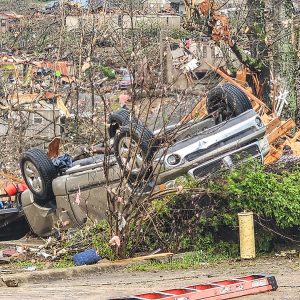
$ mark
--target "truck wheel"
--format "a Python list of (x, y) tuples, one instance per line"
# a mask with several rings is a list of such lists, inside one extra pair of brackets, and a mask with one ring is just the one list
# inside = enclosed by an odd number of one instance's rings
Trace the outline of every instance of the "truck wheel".
[(22, 154), (20, 161), (20, 165), (22, 174), (25, 181), (28, 187), (35, 197), (40, 203), (44, 202), (45, 203), (54, 198), (52, 187), (52, 182), (57, 176), (57, 171), (55, 167), (50, 159), (45, 153), (38, 149), (32, 149)]
[(151, 160), (155, 152), (155, 139), (153, 133), (147, 128), (141, 124), (135, 124), (131, 126), (126, 126), (121, 128), (119, 134), (116, 135), (114, 143), (114, 149), (117, 161), (121, 168), (124, 172), (125, 176), (128, 177), (131, 182), (136, 182), (144, 179), (148, 179), (152, 171)]
[(242, 91), (237, 87), (229, 83), (226, 83), (222, 86), (218, 86), (214, 88), (208, 93), (207, 100), (207, 110), (209, 114), (216, 112), (216, 123), (220, 123), (233, 117), (235, 117), (248, 110), (253, 108), (252, 107), (251, 103), (248, 98), (243, 91)]
[(128, 125), (130, 122), (131, 121), (135, 123), (138, 123), (138, 120), (129, 110), (122, 108), (117, 111), (111, 114), (109, 118), (109, 125), (110, 123), (108, 130), (109, 137), (111, 138), (115, 137), (116, 134), (120, 127)]

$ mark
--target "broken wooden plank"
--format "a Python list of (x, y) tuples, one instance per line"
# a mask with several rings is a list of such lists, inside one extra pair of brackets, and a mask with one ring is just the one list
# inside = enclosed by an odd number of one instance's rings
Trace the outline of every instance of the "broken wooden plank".
[(159, 253), (161, 254), (157, 254), (144, 256), (135, 257), (126, 259), (113, 261), (112, 264), (115, 265), (129, 264), (134, 262), (147, 260), (156, 259), (161, 259), (174, 257), (172, 256), (175, 254), (171, 253)]
[(279, 149), (274, 148), (276, 147), (270, 146), (270, 150), (266, 157), (264, 159), (264, 165), (267, 165), (277, 161), (282, 155), (282, 151), (283, 150)]
[(289, 120), (285, 122), (281, 125), (275, 129), (270, 133), (267, 136), (267, 137), (269, 144), (270, 144), (274, 143), (277, 139), (281, 137), (296, 126), (295, 122), (291, 119), (289, 119)]
[(48, 152), (47, 154), (49, 158), (54, 158), (58, 156), (59, 154), (59, 150), (61, 139), (60, 137), (55, 137), (50, 143), (48, 146)]
[(266, 134), (269, 134), (270, 133), (277, 128), (281, 126), (281, 119), (280, 121), (279, 117), (277, 117), (273, 119), (269, 122), (264, 124), (266, 125)]

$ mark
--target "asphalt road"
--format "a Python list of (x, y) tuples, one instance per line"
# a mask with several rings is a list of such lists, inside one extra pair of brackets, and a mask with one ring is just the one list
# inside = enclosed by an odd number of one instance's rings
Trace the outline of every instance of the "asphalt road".
[(221, 279), (227, 279), (236, 277), (240, 275), (245, 275), (261, 273), (267, 273), (275, 276), (279, 286), (278, 290), (261, 294), (243, 297), (238, 299), (257, 300), (300, 300), (300, 258), (295, 258), (291, 259), (274, 257), (276, 258), (261, 259), (253, 261), (226, 263), (212, 266), (210, 265), (203, 265), (198, 269), (188, 270), (141, 272), (131, 272), (127, 270), (104, 272), (70, 279), (54, 281), (43, 281), (40, 283), (30, 283), (22, 284), (18, 287), (2, 287), (1, 292), (0, 299), (67, 299), (93, 299), (102, 300), (114, 297), (128, 296), (139, 293), (163, 290), (164, 289), (185, 287), (191, 284), (204, 283), (215, 281)]

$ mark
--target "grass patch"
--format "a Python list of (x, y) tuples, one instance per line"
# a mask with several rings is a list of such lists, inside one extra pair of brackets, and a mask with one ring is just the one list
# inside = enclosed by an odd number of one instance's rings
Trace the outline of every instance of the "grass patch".
[(148, 271), (169, 270), (174, 270), (194, 268), (199, 268), (205, 264), (221, 262), (226, 261), (233, 259), (233, 257), (225, 254), (220, 254), (208, 253), (200, 250), (200, 251), (186, 253), (181, 258), (175, 258), (170, 261), (151, 261), (143, 263), (139, 263), (135, 264), (129, 266), (128, 269), (132, 271)]
[(31, 267), (35, 267), (36, 270), (43, 270), (52, 268), (57, 269), (66, 268), (75, 266), (73, 262), (73, 261), (68, 258), (62, 258), (62, 259), (55, 261), (34, 261), (30, 260), (20, 261), (11, 262), (11, 266), (16, 269), (22, 270), (26, 270), (26, 269)]
[(74, 267), (75, 266), (72, 260), (70, 259), (65, 258), (54, 262), (53, 263), (52, 267), (57, 269), (64, 268)]
[(41, 261), (32, 262), (31, 260), (27, 261), (16, 261), (11, 263), (12, 266), (18, 269), (24, 269), (24, 270), (31, 267), (35, 267), (37, 271), (38, 270), (42, 270), (46, 268), (47, 266), (47, 262)]

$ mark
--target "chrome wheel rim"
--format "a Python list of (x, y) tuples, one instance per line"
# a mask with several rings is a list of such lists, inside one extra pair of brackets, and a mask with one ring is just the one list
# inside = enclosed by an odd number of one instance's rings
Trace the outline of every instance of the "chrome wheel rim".
[(38, 193), (42, 192), (43, 190), (43, 184), (42, 179), (37, 169), (33, 163), (29, 161), (26, 161), (24, 165), (24, 170), (25, 178), (27, 183), (31, 188), (34, 191)]
[(129, 137), (122, 137), (118, 145), (119, 155), (123, 165), (127, 170), (128, 171), (133, 174), (137, 174), (142, 170), (144, 159), (143, 161), (143, 156), (142, 151), (139, 146), (134, 140)]

